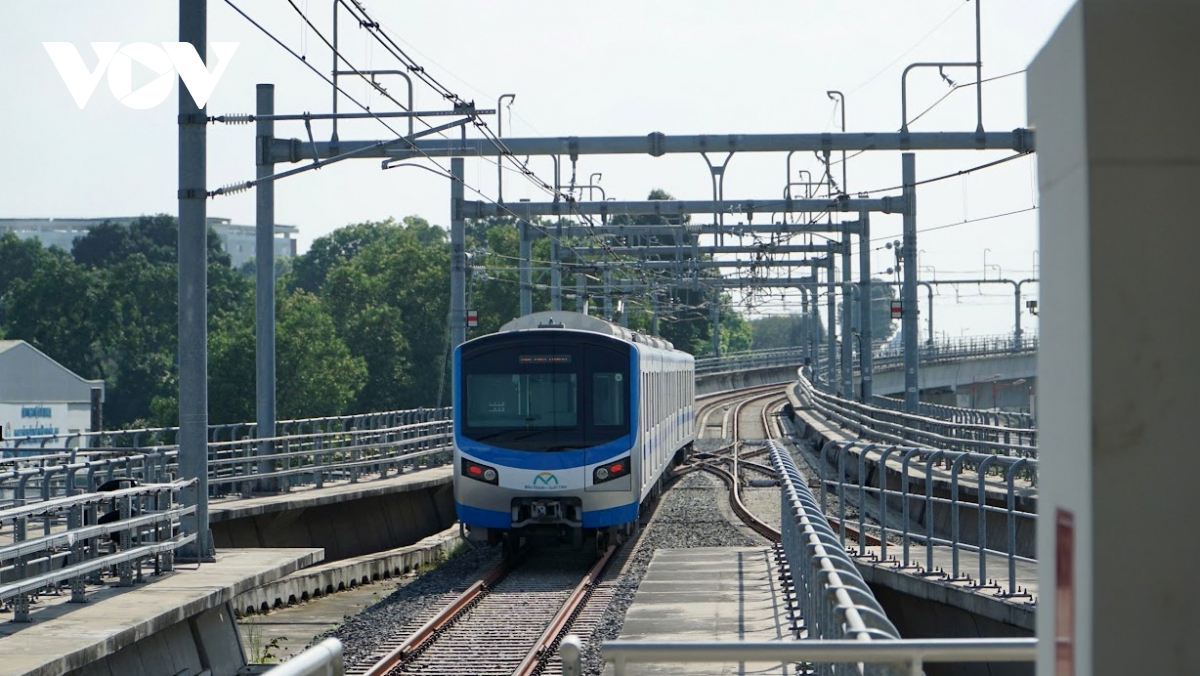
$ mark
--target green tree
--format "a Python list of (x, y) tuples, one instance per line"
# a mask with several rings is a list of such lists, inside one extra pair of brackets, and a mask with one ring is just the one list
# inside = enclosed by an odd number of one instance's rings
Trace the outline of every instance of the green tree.
[(378, 240), (390, 229), (397, 225), (391, 218), (381, 222), (367, 222), (345, 226), (334, 231), (329, 235), (316, 239), (306, 253), (296, 258), (292, 268), (292, 285), (311, 293), (318, 293), (324, 284), (329, 273), (333, 268), (353, 259), (361, 249)]
[(41, 260), (27, 278), (13, 280), (5, 297), (6, 333), (13, 339), (25, 340), (67, 368), (87, 378), (98, 378), (95, 345), (95, 309), (100, 285), (95, 274), (76, 265), (66, 256), (52, 255)]
[(723, 295), (721, 313), (719, 320), (720, 326), (719, 338), (721, 347), (721, 353), (740, 352), (750, 350), (753, 345), (753, 332), (751, 326), (740, 314), (733, 310), (729, 295)]
[[(812, 329), (812, 319), (810, 315), (793, 314), (787, 315), (762, 317), (750, 321), (753, 337), (753, 344), (755, 349), (768, 349), (794, 347), (802, 346), (811, 335)], [(818, 335), (823, 341), (824, 333), (824, 326), (817, 320), (817, 327)]]
[(354, 256), (336, 263), (328, 270), (320, 295), (340, 334), (353, 354), (366, 360), (369, 378), (357, 398), (356, 410), (384, 410), (432, 404), (446, 368), (449, 286), (449, 249), (446, 232), (417, 217), (408, 217), (399, 225), (392, 221), (350, 227), (371, 232), (373, 240), (357, 249)]
[(99, 283), (94, 311), (95, 319), (94, 347), (96, 363), (93, 373), (107, 382), (105, 419), (109, 426), (124, 426), (136, 420), (149, 418), (151, 401), (157, 396), (175, 396), (178, 323), (176, 265), (150, 264), (141, 253), (135, 253), (127, 259), (102, 270), (91, 272)]
[[(75, 239), (72, 252), (76, 262), (90, 268), (107, 267), (123, 260), (136, 253), (141, 253), (150, 264), (173, 264), (178, 262), (178, 221), (176, 217), (168, 214), (159, 214), (151, 216), (140, 216), (127, 226), (106, 222), (92, 228), (84, 235)], [(220, 238), (212, 228), (207, 227), (207, 254), (209, 263), (230, 267), (230, 256), (224, 252)]]
[[(519, 284), (520, 232), (516, 220), (506, 217), (494, 217), (490, 219), (467, 221), (466, 240), (468, 251), (475, 251), (469, 274), (469, 309), (478, 311), (479, 327), (468, 329), (469, 338), (497, 331), (501, 325), (520, 315), (520, 288)], [(539, 236), (539, 231), (552, 232), (553, 223), (541, 220), (532, 229), (531, 265), (534, 288), (531, 294), (533, 311), (549, 310), (550, 304), (549, 282), (550, 278), (549, 266), (551, 243), (550, 237)]]
[[(353, 356), (338, 334), (333, 321), (318, 298), (302, 291), (288, 292), (282, 290), (276, 313), (276, 366), (277, 418), (285, 419), (346, 414), (366, 380), (366, 360)], [(209, 344), (209, 420), (214, 423), (242, 422), (254, 419), (256, 414), (256, 364), (254, 320), (252, 315), (225, 314), (214, 323)]]
[(290, 419), (345, 414), (367, 381), (367, 368), (365, 359), (351, 355), (348, 347), (338, 334), (335, 325), (318, 298), (301, 290), (287, 296), (281, 305), (278, 318), (278, 380), (283, 386), (279, 392), (278, 407), (281, 417)]
[[(7, 322), (6, 311), (10, 302), (7, 295), (17, 281), (30, 279), (39, 268), (70, 260), (68, 253), (57, 247), (45, 249), (37, 239), (22, 239), (12, 232), (7, 231), (0, 235), (0, 259), (3, 263), (0, 267), (0, 328)], [(15, 335), (10, 328), (9, 335)]]

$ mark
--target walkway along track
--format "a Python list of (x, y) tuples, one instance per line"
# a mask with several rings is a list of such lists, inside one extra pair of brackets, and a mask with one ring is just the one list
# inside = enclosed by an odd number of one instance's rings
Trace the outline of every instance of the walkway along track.
[(505, 561), (447, 605), (434, 617), (402, 640), (376, 663), (347, 669), (347, 673), (369, 676), (416, 673), (431, 676), (472, 674), (506, 676), (530, 676), (540, 673), (591, 593), (615, 551), (612, 546), (581, 577), (579, 572), (592, 557), (578, 550), (548, 550), (535, 554), (521, 553), (516, 560)]

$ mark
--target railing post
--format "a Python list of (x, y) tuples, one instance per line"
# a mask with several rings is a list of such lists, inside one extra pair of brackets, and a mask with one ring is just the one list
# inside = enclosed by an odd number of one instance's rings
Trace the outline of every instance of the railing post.
[[(118, 587), (128, 587), (133, 585), (133, 579), (132, 562), (126, 561), (118, 564), (119, 576)], [(127, 496), (118, 500), (119, 517), (120, 521), (125, 522), (131, 517), (131, 498)], [(132, 544), (132, 537), (129, 529), (126, 525), (119, 533), (120, 550), (128, 551)]]
[(978, 586), (987, 586), (986, 567), (987, 515), (986, 472), (988, 467), (996, 457), (989, 455), (980, 462), (976, 469), (977, 475), (978, 505), (978, 525), (977, 542), (979, 558), (979, 575)]
[[(70, 579), (71, 593), (70, 603), (86, 603), (84, 576), (76, 575)], [(82, 563), (85, 559), (87, 546), (86, 541), (77, 539), (71, 545), (68, 561), (71, 565)], [(83, 507), (79, 505), (74, 505), (70, 508), (68, 524), (68, 528), (72, 530), (83, 527)]]
[[(21, 593), (14, 601), (14, 614), (13, 621), (19, 623), (26, 623), (30, 622), (29, 612), (30, 608), (29, 594)], [(22, 516), (15, 518), (13, 540), (15, 544), (27, 540), (27, 517)], [(24, 579), (27, 575), (26, 555), (23, 554), (17, 557), (17, 579)], [(19, 504), (25, 504), (22, 499)]]

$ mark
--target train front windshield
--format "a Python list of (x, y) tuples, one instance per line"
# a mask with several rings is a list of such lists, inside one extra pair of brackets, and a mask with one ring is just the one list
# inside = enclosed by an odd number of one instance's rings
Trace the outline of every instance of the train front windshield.
[(462, 432), (465, 437), (493, 446), (524, 451), (554, 451), (593, 447), (629, 435), (629, 348), (616, 343), (609, 347), (566, 337), (532, 341), (528, 337), (506, 336), (489, 342), (465, 345), (462, 354), (461, 380)]

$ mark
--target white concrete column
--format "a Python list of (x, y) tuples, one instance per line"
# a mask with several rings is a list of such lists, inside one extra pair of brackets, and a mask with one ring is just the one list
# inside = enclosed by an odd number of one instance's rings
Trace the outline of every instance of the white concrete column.
[(1036, 127), (1040, 192), (1040, 251), (1042, 259), (1038, 410), (1041, 472), (1039, 515), (1038, 674), (1194, 674), (1200, 662), (1200, 528), (1195, 525), (1200, 509), (1200, 266), (1200, 73), (1200, 2), (1193, 0), (1080, 0), (1028, 70), (1029, 120)]

